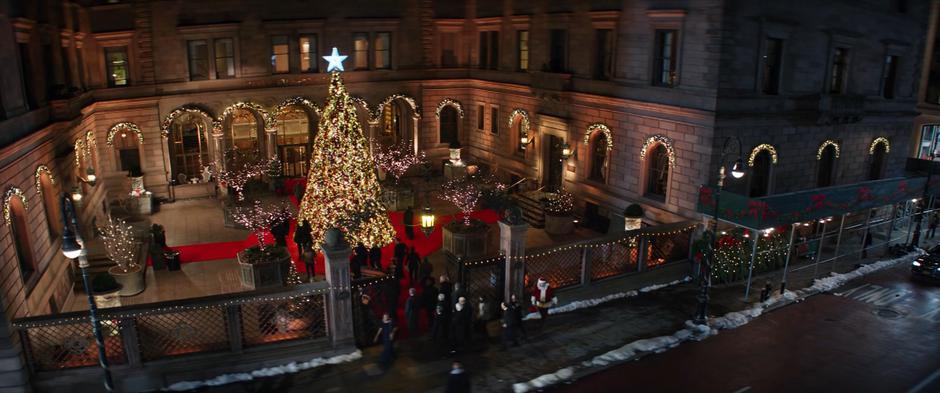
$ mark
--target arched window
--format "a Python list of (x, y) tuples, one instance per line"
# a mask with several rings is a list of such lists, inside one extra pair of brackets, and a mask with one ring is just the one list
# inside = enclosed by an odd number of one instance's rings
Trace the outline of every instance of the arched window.
[(822, 150), (819, 155), (817, 179), (817, 187), (827, 187), (832, 185), (833, 181), (836, 155), (836, 147), (832, 144), (827, 144)]
[(277, 114), (277, 134), (278, 156), (283, 166), (283, 175), (291, 177), (301, 177), (306, 175), (312, 139), (311, 119), (306, 110), (297, 105), (292, 105), (285, 108)]
[(171, 158), (172, 179), (178, 179), (182, 178), (181, 174), (188, 178), (200, 178), (203, 167), (210, 164), (208, 135), (209, 129), (209, 124), (207, 119), (201, 115), (193, 113), (186, 113), (175, 119), (169, 131), (169, 147)]
[(593, 138), (590, 149), (591, 158), (589, 179), (592, 180), (604, 183), (607, 179), (607, 166), (608, 142), (606, 134), (602, 132), (597, 132), (595, 137)]
[(886, 144), (880, 143), (872, 147), (871, 158), (869, 172), (869, 180), (877, 180), (882, 178), (884, 174), (884, 169), (887, 151)]
[(116, 133), (113, 139), (112, 144), (117, 153), (117, 170), (128, 172), (130, 176), (141, 176), (140, 150), (140, 142), (138, 136), (135, 132), (130, 132), (123, 129)]
[(398, 143), (404, 139), (408, 139), (408, 133), (406, 129), (406, 124), (404, 116), (405, 110), (402, 103), (398, 100), (394, 100), (383, 106), (382, 121), (382, 138), (392, 143)]
[(669, 172), (669, 154), (666, 147), (662, 143), (658, 143), (652, 150), (647, 158), (648, 162), (647, 173), (647, 181), (646, 196), (663, 201), (665, 201), (666, 196)]
[(771, 153), (766, 150), (762, 150), (754, 156), (750, 179), (749, 196), (753, 198), (765, 196), (769, 193), (769, 189), (771, 177), (772, 163)]
[(55, 238), (60, 235), (61, 225), (62, 225), (59, 204), (59, 193), (58, 189), (48, 171), (39, 171), (37, 181), (38, 189), (41, 193), (47, 226), (49, 232), (50, 238)]
[(458, 112), (453, 106), (444, 106), (440, 112), (440, 143), (448, 144), (449, 145), (458, 141)]
[(260, 146), (259, 141), (259, 136), (260, 132), (258, 119), (252, 111), (242, 108), (238, 108), (232, 111), (229, 121), (230, 123), (228, 136), (229, 142), (229, 147), (242, 151), (248, 152), (259, 150)]
[(9, 219), (8, 225), (14, 245), (22, 280), (26, 283), (35, 271), (35, 261), (29, 237), (29, 227), (27, 223), (26, 208), (20, 197), (15, 196), (8, 199)]

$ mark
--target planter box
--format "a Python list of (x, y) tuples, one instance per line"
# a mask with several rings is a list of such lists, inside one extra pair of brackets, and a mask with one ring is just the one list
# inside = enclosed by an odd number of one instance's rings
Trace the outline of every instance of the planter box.
[(414, 208), (414, 194), (413, 189), (409, 186), (398, 186), (391, 185), (383, 187), (381, 198), (383, 203), (389, 211), (400, 211), (405, 210), (410, 207)]
[(442, 246), (444, 251), (449, 253), (458, 258), (469, 259), (487, 256), (491, 254), (491, 246), (489, 240), (489, 227), (469, 232), (454, 232), (451, 225), (446, 225), (442, 227), (443, 235), (443, 242)]
[(109, 308), (118, 307), (122, 306), (119, 292), (121, 291), (121, 288), (106, 292), (93, 293), (94, 301), (98, 308)]
[(290, 254), (285, 251), (284, 256), (278, 259), (273, 259), (258, 263), (248, 263), (243, 261), (245, 251), (239, 252), (237, 256), (240, 272), (240, 279), (242, 286), (253, 290), (263, 288), (285, 286), (290, 268), (291, 259)]
[(549, 214), (545, 214), (545, 231), (550, 234), (559, 235), (570, 234), (574, 229), (574, 220), (572, 215), (558, 216)]
[(126, 273), (119, 271), (117, 265), (108, 269), (108, 273), (112, 275), (115, 279), (122, 287), (120, 291), (118, 292), (120, 296), (134, 296), (144, 291), (146, 286), (145, 283), (145, 269), (139, 266), (136, 269)]

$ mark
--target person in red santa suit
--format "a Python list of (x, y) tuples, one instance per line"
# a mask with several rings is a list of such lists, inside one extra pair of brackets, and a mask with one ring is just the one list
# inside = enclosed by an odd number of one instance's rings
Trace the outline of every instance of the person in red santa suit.
[(536, 306), (541, 317), (541, 321), (540, 324), (543, 324), (547, 317), (549, 308), (554, 305), (557, 305), (558, 301), (557, 297), (554, 296), (554, 290), (544, 278), (539, 278), (537, 282), (536, 287), (532, 292), (531, 297), (531, 303)]

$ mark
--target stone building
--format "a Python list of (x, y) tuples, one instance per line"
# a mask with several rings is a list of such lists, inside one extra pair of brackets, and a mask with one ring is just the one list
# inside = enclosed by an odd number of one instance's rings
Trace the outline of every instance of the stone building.
[[(58, 251), (61, 232), (55, 196), (63, 191), (82, 195), (79, 211), (85, 230), (107, 218), (109, 201), (126, 197), (128, 173), (141, 172), (146, 188), (159, 197), (199, 195), (201, 189), (185, 184), (230, 149), (260, 149), (281, 157), (286, 175), (303, 175), (328, 79), (322, 58), (333, 46), (348, 56), (344, 78), (351, 93), (360, 97), (360, 118), (372, 137), (382, 141), (410, 141), (439, 163), (452, 141), (462, 144), (467, 161), (485, 164), (509, 182), (525, 179), (521, 188), (567, 189), (575, 195), (578, 213), (590, 225), (603, 229), (632, 202), (644, 206), (648, 224), (694, 218), (699, 185), (713, 182), (725, 137), (738, 136), (750, 174), (728, 188), (752, 197), (902, 175), (917, 105), (923, 47), (934, 38), (928, 35), (928, 1), (875, 0), (854, 2), (710, 0), (470, 0), (461, 2), (424, 0), (317, 2), (138, 0), (1, 0), (0, 7), (0, 171), (6, 225), (0, 231), (2, 320), (54, 312), (72, 289), (71, 267)], [(1, 355), (15, 359), (18, 338), (3, 325)], [(25, 372), (0, 370), (8, 386), (25, 385)]]

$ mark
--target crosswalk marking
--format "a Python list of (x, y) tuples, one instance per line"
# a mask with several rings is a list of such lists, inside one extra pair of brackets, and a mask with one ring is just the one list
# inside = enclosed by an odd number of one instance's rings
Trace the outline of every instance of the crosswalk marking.
[(844, 297), (882, 307), (899, 301), (907, 297), (912, 292), (904, 289), (894, 289), (872, 284), (864, 284), (860, 286), (841, 293), (834, 293), (838, 296)]

